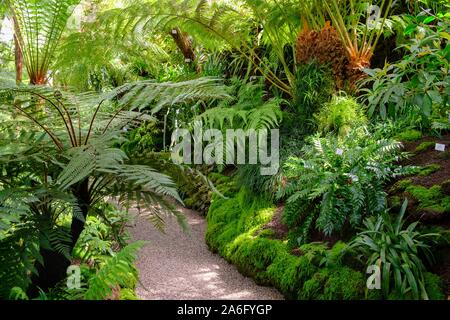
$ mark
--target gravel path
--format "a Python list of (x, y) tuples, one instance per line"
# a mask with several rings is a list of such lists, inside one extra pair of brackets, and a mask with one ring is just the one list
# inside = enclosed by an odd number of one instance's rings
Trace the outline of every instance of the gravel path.
[(138, 284), (136, 292), (141, 299), (148, 300), (199, 300), (203, 299), (244, 300), (280, 300), (284, 298), (276, 289), (258, 286), (252, 279), (244, 277), (237, 271), (236, 267), (228, 263), (219, 256), (211, 253), (207, 248), (204, 238), (206, 227), (206, 221), (196, 213), (186, 209), (181, 209), (186, 217), (191, 230), (190, 234), (184, 233), (174, 219), (166, 218), (166, 230), (165, 234), (158, 231), (144, 217), (136, 217), (135, 226), (129, 230), (133, 240), (143, 240), (151, 242), (140, 251), (137, 266), (140, 272), (140, 280), (143, 284)]

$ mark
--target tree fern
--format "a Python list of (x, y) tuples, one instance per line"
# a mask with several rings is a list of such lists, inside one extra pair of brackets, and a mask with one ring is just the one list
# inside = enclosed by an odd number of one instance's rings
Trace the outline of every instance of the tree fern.
[(7, 0), (9, 6), (17, 22), (18, 30), (18, 38), (24, 57), (25, 64), (32, 84), (43, 84), (47, 82), (48, 78), (48, 72), (57, 46), (63, 31), (75, 5), (79, 3), (79, 0), (47, 0), (43, 1), (35, 0)]
[[(133, 34), (138, 35), (149, 31), (166, 33), (175, 28), (186, 30), (196, 39), (200, 39), (203, 46), (207, 48), (219, 49), (233, 49), (242, 56), (275, 87), (284, 92), (292, 95), (293, 77), (288, 64), (285, 60), (284, 53), (285, 42), (297, 35), (296, 25), (300, 25), (298, 17), (290, 12), (298, 12), (295, 2), (285, 1), (281, 4), (277, 3), (249, 1), (230, 3), (216, 1), (212, 2), (201, 0), (177, 2), (170, 1), (150, 1), (145, 3), (135, 2), (115, 15), (110, 15), (111, 22), (117, 36)], [(274, 51), (284, 68), (283, 70), (289, 81), (285, 82), (270, 65), (264, 57), (260, 57), (256, 52), (259, 37), (263, 37), (270, 43), (269, 48), (275, 48)], [(249, 30), (257, 30), (261, 25), (265, 33), (252, 34)], [(282, 37), (276, 36), (283, 33)]]
[[(0, 183), (17, 183), (37, 199), (30, 206), (30, 215), (27, 219), (39, 222), (37, 229), (41, 231), (39, 238), (42, 250), (54, 250), (65, 263), (84, 227), (85, 220), (89, 213), (99, 214), (92, 208), (107, 197), (118, 197), (122, 203), (150, 208), (145, 214), (159, 229), (163, 229), (166, 214), (175, 216), (182, 226), (186, 227), (182, 214), (173, 208), (168, 197), (182, 202), (170, 177), (156, 171), (149, 166), (132, 163), (120, 148), (120, 144), (126, 140), (125, 126), (134, 126), (142, 120), (155, 119), (148, 116), (170, 106), (187, 104), (195, 101), (228, 98), (224, 87), (217, 79), (201, 78), (181, 83), (160, 83), (145, 81), (125, 85), (100, 95), (93, 93), (77, 94), (43, 86), (28, 86), (0, 88), (1, 110), (7, 125), (11, 123), (11, 132), (17, 132), (17, 118), (33, 138), (14, 154), (12, 150), (0, 155)], [(51, 286), (57, 283), (64, 272), (64, 262), (54, 268), (40, 268), (39, 279)], [(62, 213), (71, 216), (71, 242), (64, 238), (57, 227), (57, 219)], [(0, 134), (8, 140), (2, 140), (0, 146), (6, 145), (10, 149), (16, 142), (17, 134)], [(49, 274), (45, 271), (58, 269), (56, 273)], [(3, 175), (4, 169), (9, 174)], [(45, 261), (44, 266), (51, 262)]]

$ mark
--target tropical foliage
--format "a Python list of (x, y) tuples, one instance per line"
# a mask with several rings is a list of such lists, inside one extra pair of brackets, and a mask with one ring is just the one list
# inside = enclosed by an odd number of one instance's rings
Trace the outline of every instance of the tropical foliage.
[[(135, 290), (141, 276), (136, 266), (139, 252), (147, 242), (133, 242), (129, 232), (137, 215), (148, 219), (159, 233), (165, 231), (166, 219), (174, 218), (185, 232), (190, 228), (179, 208), (185, 206), (198, 212), (207, 225), (204, 238), (210, 250), (217, 253), (261, 284), (273, 286), (290, 299), (443, 299), (448, 293), (448, 217), (450, 205), (448, 161), (449, 119), (450, 5), (444, 0), (393, 1), (389, 0), (129, 0), (125, 1), (47, 0), (2, 0), (0, 10), (0, 298), (20, 300), (138, 299)], [(171, 160), (179, 142), (174, 139), (180, 131), (192, 138), (189, 145), (204, 155), (245, 153), (243, 164), (228, 161), (189, 164)], [(381, 290), (366, 288), (367, 267), (380, 266)], [(211, 132), (217, 135), (242, 134), (235, 147), (212, 142)], [(270, 158), (275, 171), (265, 176), (263, 162)], [(185, 148), (182, 156), (193, 155)]]
[(365, 228), (350, 245), (354, 249), (360, 251), (367, 259), (367, 265), (378, 265), (382, 271), (382, 286), (384, 295), (388, 297), (391, 292), (399, 297), (411, 297), (414, 299), (429, 299), (425, 286), (424, 275), (426, 269), (424, 264), (419, 256), (424, 254), (428, 263), (432, 263), (431, 245), (439, 235), (435, 233), (423, 233), (417, 230), (418, 221), (406, 226), (404, 217), (408, 203), (406, 199), (398, 216), (394, 219), (385, 213), (381, 215), (376, 219), (369, 219), (365, 221)]
[(326, 235), (342, 232), (346, 224), (354, 228), (361, 223), (364, 216), (380, 214), (386, 208), (386, 199), (383, 184), (407, 171), (395, 164), (400, 158), (400, 144), (396, 142), (387, 140), (373, 141), (367, 132), (352, 131), (343, 139), (329, 136), (324, 138), (312, 137), (310, 143), (302, 149), (302, 158), (289, 158), (285, 165), (286, 169), (287, 185), (280, 190), (278, 198), (287, 197), (287, 209), (294, 203), (297, 213), (293, 212), (287, 216), (288, 222), (292, 227), (299, 226), (302, 230), (303, 238), (299, 239), (300, 243), (304, 242), (310, 231), (315, 227)]

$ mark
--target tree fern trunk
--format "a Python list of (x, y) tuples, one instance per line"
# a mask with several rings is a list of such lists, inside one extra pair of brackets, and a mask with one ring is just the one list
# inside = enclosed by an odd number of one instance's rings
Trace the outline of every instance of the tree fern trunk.
[(15, 17), (13, 17), (14, 27), (15, 32), (14, 35), (14, 41), (15, 59), (16, 79), (17, 86), (18, 85), (22, 83), (23, 67), (23, 54), (18, 37), (18, 27), (17, 22)]
[[(36, 263), (36, 268), (38, 272), (38, 275), (33, 277), (32, 281), (32, 285), (28, 291), (29, 297), (36, 297), (39, 293), (39, 288), (44, 291), (54, 287), (61, 281), (65, 279), (67, 275), (67, 269), (71, 263), (64, 255), (56, 251), (41, 248), (40, 253), (43, 259), (44, 264)], [(90, 201), (88, 183), (88, 179), (76, 185), (78, 186), (72, 191), (78, 201), (78, 205), (85, 220), (86, 219), (90, 205)], [(77, 218), (73, 217), (72, 219), (71, 230), (72, 241), (69, 245), (71, 252), (75, 246), (85, 226), (85, 222)]]
[[(86, 180), (77, 185), (73, 192), (76, 198), (84, 220), (86, 219), (89, 209), (90, 205), (89, 186), (89, 182), (90, 181)], [(72, 249), (74, 248), (85, 226), (85, 221), (82, 221), (74, 216), (73, 215), (71, 227), (72, 245)]]
[(40, 253), (42, 257), (44, 264), (36, 263), (36, 269), (38, 274), (32, 278), (32, 284), (29, 289), (27, 293), (30, 298), (36, 297), (39, 293), (39, 288), (45, 292), (54, 287), (67, 276), (67, 269), (70, 265), (70, 261), (66, 257), (60, 253), (53, 250), (43, 249), (41, 247)]

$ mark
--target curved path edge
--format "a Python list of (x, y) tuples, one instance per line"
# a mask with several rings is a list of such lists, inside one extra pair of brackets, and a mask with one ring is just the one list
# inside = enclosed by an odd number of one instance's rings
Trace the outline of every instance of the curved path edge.
[(136, 210), (133, 211), (136, 215), (133, 227), (129, 230), (133, 241), (142, 240), (150, 242), (140, 251), (137, 264), (140, 274), (140, 282), (136, 290), (137, 295), (144, 300), (282, 300), (283, 296), (274, 288), (258, 286), (252, 279), (240, 274), (235, 266), (230, 264), (218, 255), (211, 253), (208, 249), (204, 239), (206, 228), (206, 220), (194, 211), (183, 208), (180, 208), (187, 220), (190, 230), (189, 234), (182, 231), (175, 218), (170, 217), (166, 218), (165, 234), (156, 230), (143, 215), (138, 215)]

